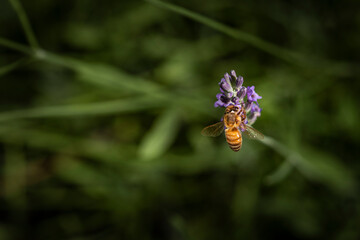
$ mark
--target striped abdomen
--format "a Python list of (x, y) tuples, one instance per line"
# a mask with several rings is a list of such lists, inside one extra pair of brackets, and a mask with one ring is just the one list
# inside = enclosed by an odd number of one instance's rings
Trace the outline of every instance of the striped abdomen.
[(238, 128), (233, 127), (233, 128), (226, 129), (225, 132), (226, 139), (228, 143), (230, 148), (234, 151), (236, 152), (240, 150), (242, 145), (242, 137), (241, 133)]

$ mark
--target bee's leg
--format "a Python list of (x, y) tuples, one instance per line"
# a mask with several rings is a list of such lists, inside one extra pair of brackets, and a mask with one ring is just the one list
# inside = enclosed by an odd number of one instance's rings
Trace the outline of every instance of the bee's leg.
[(235, 126), (239, 126), (240, 125), (242, 121), (241, 117), (237, 117), (235, 120)]
[(238, 114), (240, 117), (242, 122), (243, 121), (246, 119), (246, 112), (244, 108), (245, 107), (242, 107)]

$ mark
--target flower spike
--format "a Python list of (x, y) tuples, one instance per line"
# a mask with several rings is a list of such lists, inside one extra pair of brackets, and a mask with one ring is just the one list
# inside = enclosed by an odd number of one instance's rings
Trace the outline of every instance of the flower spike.
[(255, 86), (248, 87), (244, 87), (243, 84), (244, 80), (242, 76), (237, 76), (235, 70), (231, 70), (230, 74), (225, 72), (224, 76), (219, 83), (220, 89), (220, 93), (216, 95), (217, 100), (214, 105), (214, 107), (227, 107), (230, 105), (234, 105), (240, 107), (244, 107), (247, 114), (245, 121), (247, 124), (251, 125), (255, 122), (257, 118), (261, 116), (261, 108), (259, 107), (258, 100), (263, 98), (255, 92)]

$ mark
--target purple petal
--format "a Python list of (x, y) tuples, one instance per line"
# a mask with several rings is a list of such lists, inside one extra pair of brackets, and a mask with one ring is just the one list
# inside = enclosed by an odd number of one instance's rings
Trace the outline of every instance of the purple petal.
[(229, 73), (225, 73), (224, 76), (224, 77), (226, 80), (230, 80), (231, 78), (230, 74)]
[(251, 112), (253, 113), (256, 112), (260, 113), (262, 109), (256, 104), (252, 104)]
[(220, 85), (220, 89), (227, 92), (232, 92), (233, 90), (230, 82), (223, 78), (222, 78), (219, 84)]
[(216, 97), (219, 101), (220, 99), (220, 97), (224, 95), (220, 93), (216, 95)]
[(239, 99), (243, 99), (246, 95), (246, 88), (245, 87), (241, 87), (237, 94), (237, 96)]
[(231, 70), (231, 75), (235, 80), (237, 77), (235, 70)]
[(263, 98), (257, 94), (254, 89), (256, 88), (253, 86), (250, 87), (247, 87), (247, 97), (248, 101), (255, 102), (257, 102), (257, 100)]
[(216, 97), (218, 100), (214, 103), (214, 107), (223, 107), (228, 103), (230, 102), (230, 98), (228, 98), (224, 95), (220, 93), (221, 94), (217, 94)]
[(224, 107), (224, 103), (221, 101), (219, 100), (214, 103), (214, 107)]
[(253, 104), (253, 106), (249, 115), (248, 116), (248, 121), (251, 126), (254, 122), (255, 122), (257, 118), (261, 116), (261, 112), (262, 108), (261, 110), (256, 104)]
[(242, 76), (238, 76), (240, 77), (236, 78), (235, 84), (236, 86), (236, 90), (239, 90), (241, 87), (243, 83), (243, 81), (244, 81)]
[(253, 86), (249, 87), (247, 87), (247, 94), (249, 97), (252, 93), (253, 95), (254, 89), (256, 87)]
[(226, 74), (225, 72), (224, 77), (226, 81), (227, 83), (228, 81), (228, 83), (231, 87), (231, 78), (229, 74), (227, 72)]
[(225, 104), (224, 105), (225, 108), (229, 106), (229, 105), (233, 105), (234, 104), (230, 102)]
[(252, 108), (253, 102), (251, 102), (247, 101), (245, 104), (245, 108), (244, 106), (246, 112), (247, 111), (248, 111)]
[(230, 98), (225, 97), (227, 96), (221, 95), (218, 100), (223, 101), (221, 102), (226, 103), (230, 102)]

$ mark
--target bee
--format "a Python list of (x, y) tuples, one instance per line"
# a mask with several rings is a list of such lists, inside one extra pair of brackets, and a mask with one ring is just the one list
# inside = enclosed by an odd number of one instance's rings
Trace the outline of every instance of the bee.
[(225, 113), (223, 117), (222, 121), (206, 127), (200, 132), (204, 136), (216, 137), (220, 135), (225, 128), (225, 135), (227, 142), (232, 150), (236, 152), (240, 150), (242, 145), (242, 136), (241, 132), (243, 132), (247, 138), (260, 140), (264, 139), (264, 135), (260, 132), (249, 125), (245, 124), (246, 116), (246, 112), (243, 106), (239, 108), (238, 106), (230, 105), (225, 109)]

